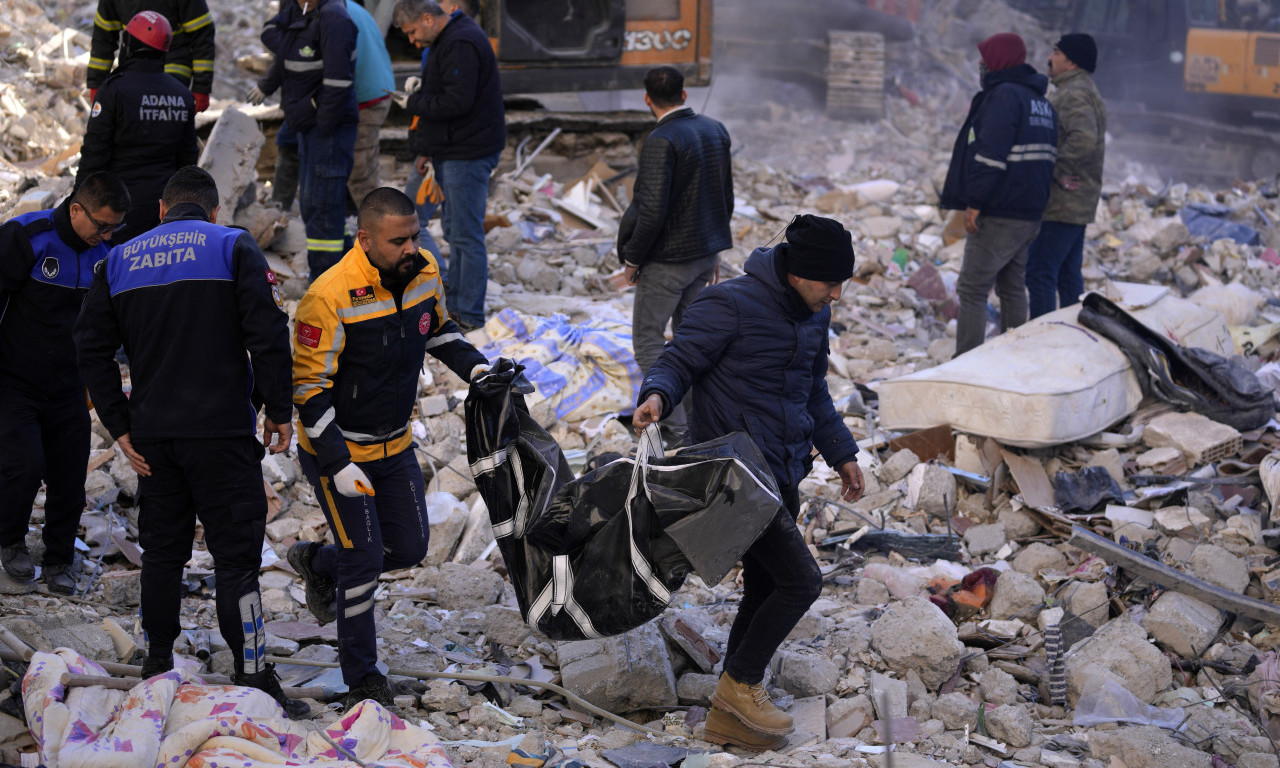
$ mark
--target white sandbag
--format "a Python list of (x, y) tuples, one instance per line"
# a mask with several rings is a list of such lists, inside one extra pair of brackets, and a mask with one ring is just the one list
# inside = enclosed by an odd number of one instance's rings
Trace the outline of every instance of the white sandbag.
[(1257, 318), (1258, 313), (1267, 300), (1263, 295), (1240, 283), (1233, 283), (1226, 285), (1208, 285), (1194, 292), (1188, 299), (1198, 306), (1221, 313), (1229, 326), (1246, 326), (1253, 325)]
[[(1041, 447), (1073, 441), (1095, 434), (1131, 414), (1142, 400), (1142, 391), (1126, 357), (1114, 343), (1076, 323), (1079, 304), (1040, 317), (942, 365), (883, 382), (878, 385), (881, 424), (888, 429), (917, 429), (947, 424), (962, 432), (992, 437), (1007, 445)], [(1122, 295), (1118, 303), (1149, 328), (1179, 344), (1230, 355), (1232, 342), (1223, 316), (1172, 295), (1162, 287), (1115, 282)]]

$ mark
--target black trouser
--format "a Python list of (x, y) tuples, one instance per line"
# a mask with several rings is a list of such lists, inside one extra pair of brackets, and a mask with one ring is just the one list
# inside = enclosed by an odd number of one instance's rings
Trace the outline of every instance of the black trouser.
[(150, 466), (152, 475), (139, 478), (140, 501), (139, 542), (143, 548), (141, 599), (142, 624), (148, 640), (149, 656), (168, 656), (179, 633), (180, 590), (184, 564), (190, 559), (197, 517), (203, 525), (205, 543), (214, 560), (216, 605), (220, 631), (233, 654), (235, 672), (255, 673), (264, 669), (265, 637), (258, 583), (267, 507), (260, 462), (265, 450), (254, 436), (226, 438), (159, 440), (134, 440), (134, 447)]
[(337, 589), (337, 628), (339, 655), (344, 680), (350, 688), (360, 685), (366, 676), (377, 673), (377, 633), (373, 607), (378, 576), (384, 572), (418, 565), (426, 555), (429, 541), (429, 527), (423, 477), (412, 447), (386, 458), (358, 464), (372, 483), (376, 496), (345, 497), (333, 490), (333, 476), (322, 474), (315, 455), (299, 450), (299, 462), (314, 491), (334, 534), (335, 543), (322, 547), (316, 554), (311, 567), (334, 582)]
[(46, 486), (45, 523), (42, 534), (45, 547), (44, 566), (72, 564), (75, 537), (85, 504), (84, 490), (89, 450), (90, 420), (83, 390), (77, 389), (64, 396), (48, 399), (35, 398), (11, 388), (0, 387), (0, 547), (24, 543), (30, 521), (33, 503), (43, 479)]
[(796, 523), (799, 505), (798, 492), (795, 488), (783, 490), (784, 507), (742, 557), (744, 593), (729, 634), (724, 669), (733, 679), (746, 684), (760, 683), (773, 654), (820, 594), (822, 585), (821, 573)]

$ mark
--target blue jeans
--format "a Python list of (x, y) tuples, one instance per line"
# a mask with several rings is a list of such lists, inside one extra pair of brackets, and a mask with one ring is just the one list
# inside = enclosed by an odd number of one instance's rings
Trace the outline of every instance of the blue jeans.
[(335, 492), (332, 475), (324, 475), (315, 456), (304, 450), (298, 451), (300, 466), (311, 485), (333, 532), (335, 543), (324, 546), (314, 555), (313, 568), (333, 581), (337, 589), (337, 627), (339, 656), (344, 682), (351, 687), (359, 686), (366, 675), (377, 673), (376, 629), (373, 596), (381, 573), (417, 565), (425, 558), (430, 538), (423, 477), (412, 446), (398, 454), (358, 464), (373, 485), (376, 496), (345, 497)]
[(474, 160), (454, 160), (434, 161), (435, 177), (443, 192), (442, 221), (445, 238), (450, 246), (450, 256), (445, 281), (449, 288), (448, 304), (464, 322), (481, 326), (485, 321), (484, 303), (487, 286), (488, 265), (483, 224), (485, 214), (490, 172), (496, 167), (499, 153), (487, 157)]
[(1033, 318), (1078, 302), (1083, 291), (1082, 265), (1085, 225), (1048, 221), (1043, 221), (1039, 235), (1029, 248), (1026, 269), (1026, 284), (1029, 294), (1029, 315)]
[[(419, 246), (428, 250), (440, 261), (440, 253), (438, 245), (428, 230), (429, 221), (433, 217), (440, 206), (428, 200), (419, 205), (416, 203), (418, 191), (425, 176), (417, 172), (416, 167), (412, 165), (404, 191), (409, 198), (415, 201), (420, 225)], [(444, 285), (448, 286), (447, 279)]]
[(323, 135), (315, 128), (297, 134), (300, 169), (299, 176), (299, 203), (306, 230), (310, 279), (314, 280), (329, 267), (337, 263), (343, 257), (347, 184), (354, 162), (354, 145), (358, 126), (353, 123), (337, 127), (330, 135)]

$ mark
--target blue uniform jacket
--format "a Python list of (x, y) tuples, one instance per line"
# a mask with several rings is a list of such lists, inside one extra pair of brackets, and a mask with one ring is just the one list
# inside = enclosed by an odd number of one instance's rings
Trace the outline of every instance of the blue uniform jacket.
[(990, 73), (983, 78), (983, 89), (974, 97), (967, 117), (957, 137), (940, 201), (942, 208), (958, 210), (975, 207), (984, 215), (1023, 220), (1039, 220), (1047, 204), (1056, 156), (1057, 136), (1056, 113), (1045, 96), (1049, 80), (1029, 65), (1022, 65)]
[(395, 88), (395, 79), (391, 60), (376, 20), (355, 0), (346, 0), (347, 10), (358, 31), (355, 73), (355, 95), (358, 105), (388, 97)]
[(686, 312), (672, 342), (647, 373), (641, 387), (641, 402), (653, 393), (661, 394), (667, 411), (692, 386), (692, 407), (687, 408), (692, 439), (698, 443), (737, 431), (746, 431), (763, 453), (780, 487), (795, 488), (812, 467), (811, 448), (816, 446), (829, 465), (836, 468), (856, 457), (857, 444), (835, 409), (827, 387), (829, 307), (812, 314), (786, 286), (777, 264), (779, 250), (790, 247), (785, 244), (752, 252), (745, 265), (746, 275), (704, 289)]
[(69, 219), (70, 197), (55, 209), (23, 214), (0, 226), (0, 386), (12, 387), (36, 398), (64, 396), (83, 387), (76, 365), (76, 356), (71, 330), (93, 277), (93, 267), (107, 256), (110, 245), (106, 242), (90, 247), (76, 234)]

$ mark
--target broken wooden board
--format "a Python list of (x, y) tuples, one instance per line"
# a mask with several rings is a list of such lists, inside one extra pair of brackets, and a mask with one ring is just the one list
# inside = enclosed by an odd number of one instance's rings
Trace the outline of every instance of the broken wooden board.
[(1049, 509), (1055, 507), (1053, 487), (1041, 463), (1032, 457), (1024, 456), (1002, 449), (1001, 456), (1011, 472), (1023, 499), (1028, 505), (1037, 509)]

